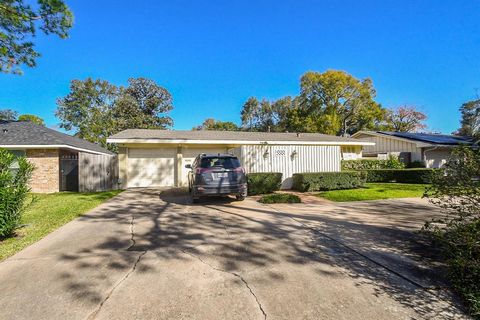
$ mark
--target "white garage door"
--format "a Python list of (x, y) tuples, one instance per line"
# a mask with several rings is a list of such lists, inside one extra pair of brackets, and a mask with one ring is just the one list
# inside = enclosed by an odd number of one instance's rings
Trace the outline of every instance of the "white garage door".
[(176, 155), (176, 148), (145, 149), (129, 148), (128, 153), (127, 187), (143, 187), (166, 186), (174, 186), (175, 161)]

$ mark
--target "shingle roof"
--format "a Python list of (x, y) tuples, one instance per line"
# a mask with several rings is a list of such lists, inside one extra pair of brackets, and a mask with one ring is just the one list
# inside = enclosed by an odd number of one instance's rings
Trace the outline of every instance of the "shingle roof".
[(378, 131), (378, 133), (391, 136), (407, 139), (423, 142), (434, 144), (445, 145), (455, 145), (466, 144), (468, 145), (473, 143), (473, 138), (468, 137), (453, 135), (436, 134), (418, 133), (398, 132), (394, 132)]
[(174, 140), (208, 140), (213, 141), (217, 140), (236, 141), (245, 141), (260, 142), (265, 141), (290, 142), (294, 141), (301, 142), (351, 142), (357, 144), (362, 140), (315, 133), (289, 133), (267, 132), (222, 131), (206, 130), (191, 131), (183, 130), (165, 130), (143, 129), (127, 129), (116, 134), (108, 138), (110, 141), (118, 139), (151, 139)]
[(63, 145), (75, 148), (85, 149), (90, 151), (107, 154), (113, 154), (113, 153), (102, 147), (96, 144), (53, 130), (31, 122), (23, 121), (0, 121), (0, 146), (12, 146), (21, 145), (32, 146)]

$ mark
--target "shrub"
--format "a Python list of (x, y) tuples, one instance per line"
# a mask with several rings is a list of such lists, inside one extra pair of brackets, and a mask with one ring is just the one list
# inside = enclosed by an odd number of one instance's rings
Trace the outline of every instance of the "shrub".
[(368, 170), (364, 171), (366, 174), (366, 182), (384, 182), (411, 183), (428, 184), (432, 183), (433, 175), (436, 170), (434, 169), (416, 168), (418, 169), (402, 169), (398, 170), (392, 169), (372, 170)]
[(282, 179), (282, 173), (251, 173), (247, 175), (248, 193), (250, 195), (256, 195), (261, 194), (272, 193), (275, 191), (280, 190)]
[(408, 163), (406, 167), (407, 168), (425, 168), (425, 165), (423, 161), (414, 161), (409, 163)]
[[(13, 154), (4, 149), (0, 149), (0, 238), (11, 235), (20, 222), (21, 216), (25, 208), (25, 201), (29, 191), (28, 182), (31, 176), (33, 169), (33, 165), (28, 162), (24, 157), (20, 157), (16, 158)], [(18, 168), (14, 171), (12, 168), (15, 163)]]
[(293, 189), (303, 192), (308, 191), (320, 191), (344, 189), (349, 189), (362, 187), (364, 185), (366, 177), (365, 173), (361, 171), (344, 171), (340, 172), (331, 172), (309, 173), (298, 173), (293, 175)]
[(480, 317), (480, 199), (480, 150), (461, 146), (453, 151), (451, 157), (441, 170), (437, 171), (434, 175), (431, 187), (427, 189), (425, 196), (431, 202), (444, 210), (444, 215), (426, 223), (423, 229), (441, 249), (449, 266), (450, 279), (454, 287), (468, 304), (473, 315)]
[(391, 155), (388, 160), (369, 159), (349, 160), (342, 160), (341, 164), (342, 168), (342, 171), (360, 171), (364, 170), (387, 169), (401, 169), (405, 167), (404, 163), (398, 160), (398, 158), (392, 155)]
[(299, 203), (302, 201), (301, 200), (297, 195), (285, 193), (273, 193), (275, 194), (270, 194), (262, 196), (262, 197), (259, 201), (259, 202), (267, 204), (278, 203)]

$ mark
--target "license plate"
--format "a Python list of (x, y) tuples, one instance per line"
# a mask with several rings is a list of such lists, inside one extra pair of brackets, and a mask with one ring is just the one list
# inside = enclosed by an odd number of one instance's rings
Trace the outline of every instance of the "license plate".
[(228, 177), (228, 173), (224, 172), (226, 173), (216, 173), (215, 175), (217, 179), (221, 178), (225, 178)]

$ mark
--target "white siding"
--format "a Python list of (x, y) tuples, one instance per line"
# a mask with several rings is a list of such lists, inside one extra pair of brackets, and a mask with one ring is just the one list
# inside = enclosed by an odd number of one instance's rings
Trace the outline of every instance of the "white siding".
[(422, 155), (421, 148), (417, 147), (415, 143), (413, 143), (396, 139), (392, 139), (388, 137), (382, 137), (363, 134), (355, 138), (357, 138), (366, 141), (374, 142), (376, 144), (373, 146), (363, 146), (363, 154), (374, 153), (388, 153), (397, 154), (401, 152), (411, 152), (411, 161), (422, 161)]
[(340, 146), (333, 146), (285, 145), (246, 145), (241, 147), (241, 161), (247, 173), (264, 172), (282, 172), (284, 181), (281, 188), (287, 189), (291, 187), (292, 181), (291, 177), (294, 173), (311, 172), (323, 172), (340, 171), (340, 165), (341, 155)]
[(451, 152), (451, 150), (443, 149), (439, 149), (441, 150), (434, 150), (428, 151), (428, 150), (424, 152), (425, 158), (425, 164), (427, 168), (440, 168), (446, 163), (450, 156)]

